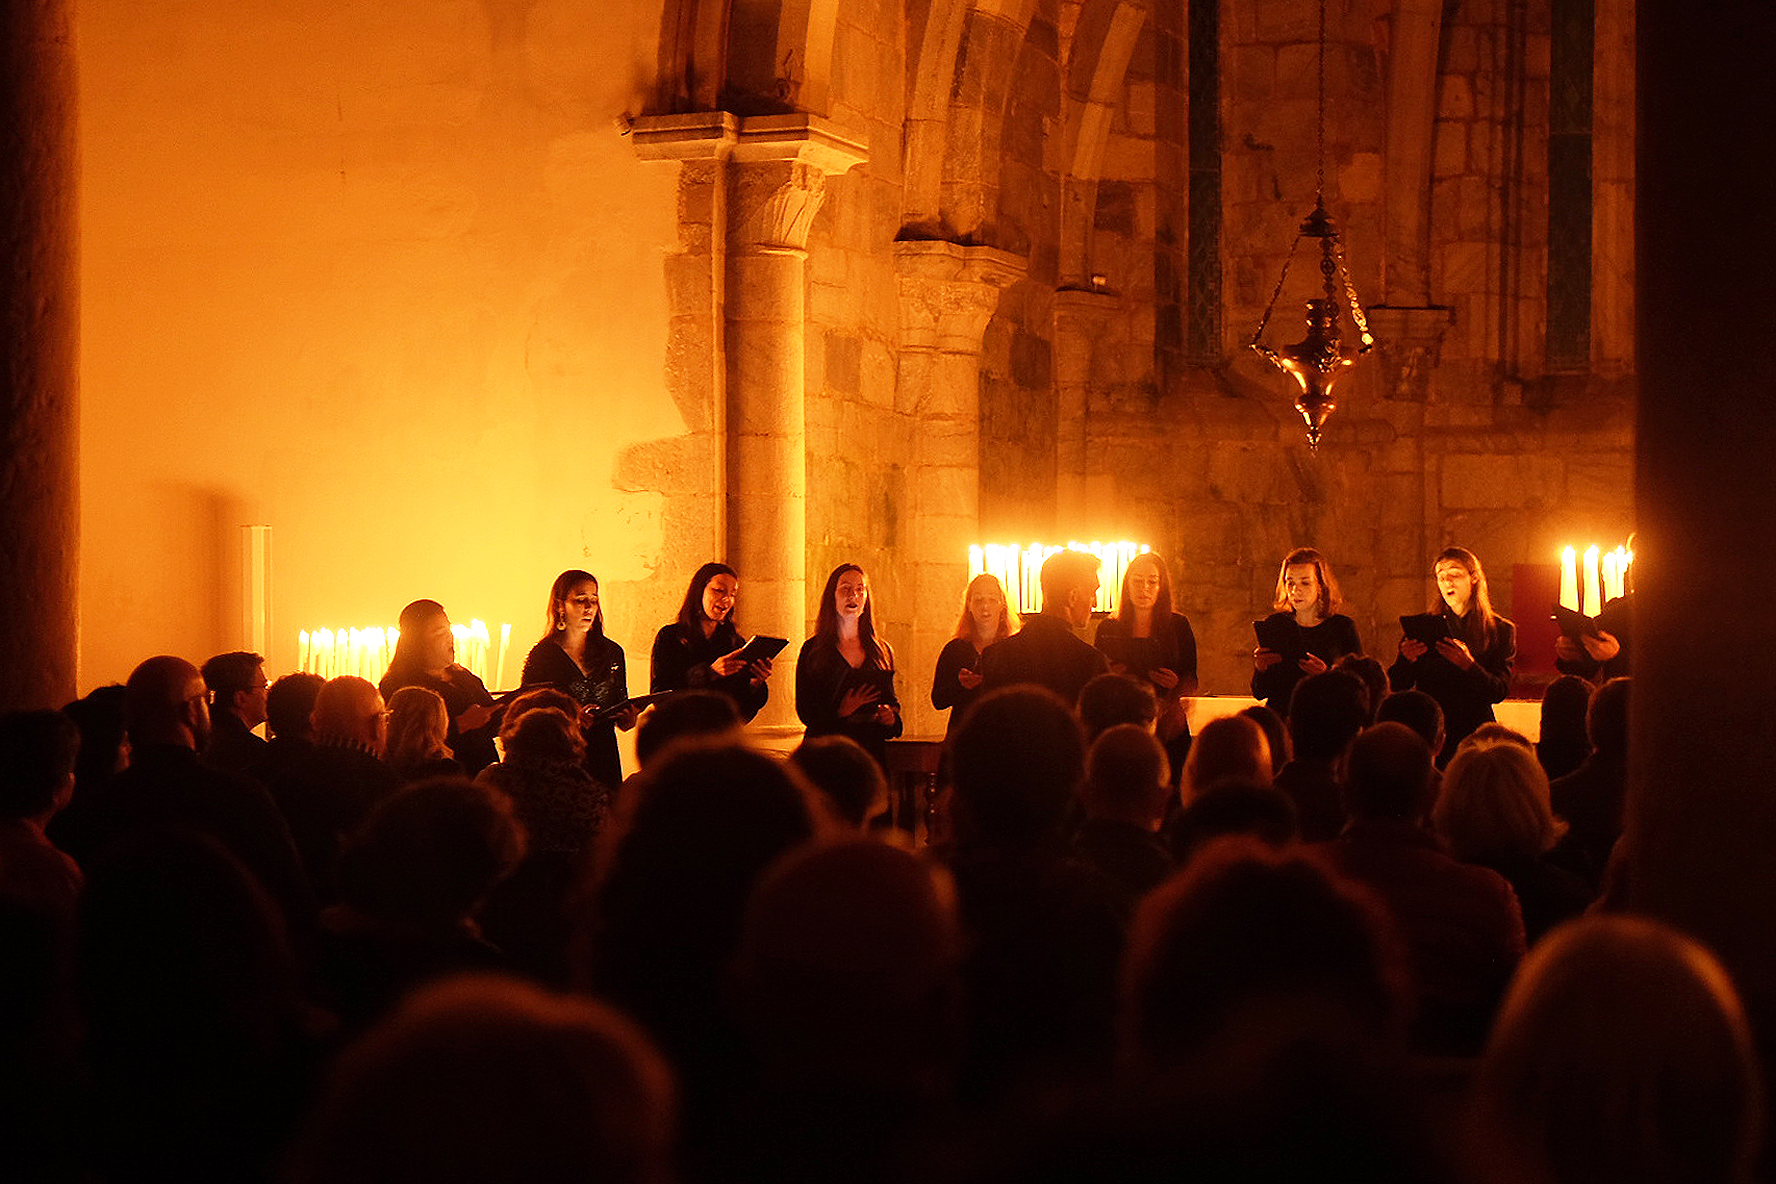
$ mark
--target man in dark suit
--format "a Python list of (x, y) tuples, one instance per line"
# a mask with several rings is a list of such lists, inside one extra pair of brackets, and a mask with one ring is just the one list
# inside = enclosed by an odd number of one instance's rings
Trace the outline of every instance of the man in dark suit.
[(1077, 634), (1089, 623), (1100, 585), (1100, 559), (1084, 551), (1060, 550), (1042, 564), (1039, 578), (1042, 592), (1042, 612), (1025, 619), (1020, 632), (989, 647), (982, 656), (983, 691), (1019, 684), (1035, 684), (1053, 691), (1071, 706), (1076, 706), (1081, 690), (1090, 679), (1109, 670), (1106, 657)]

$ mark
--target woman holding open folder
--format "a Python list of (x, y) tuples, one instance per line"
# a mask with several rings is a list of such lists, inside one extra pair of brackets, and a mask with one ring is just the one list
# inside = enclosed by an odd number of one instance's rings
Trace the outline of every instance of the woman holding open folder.
[(1401, 618), (1404, 631), (1397, 659), (1389, 671), (1390, 688), (1397, 691), (1416, 687), (1435, 698), (1444, 711), (1447, 739), (1437, 761), (1439, 768), (1447, 763), (1459, 742), (1481, 725), (1495, 718), (1492, 705), (1507, 697), (1515, 655), (1515, 624), (1492, 610), (1483, 569), (1477, 557), (1465, 548), (1450, 546), (1438, 554), (1432, 567), (1440, 598), (1428, 613)]
[(809, 736), (843, 734), (858, 742), (885, 766), (886, 742), (901, 735), (903, 724), (894, 685), (894, 657), (889, 644), (875, 633), (867, 576), (858, 564), (844, 563), (833, 570), (824, 587), (817, 612), (815, 634), (804, 643), (799, 656), (796, 679), (796, 708)]
[(585, 742), (585, 769), (612, 790), (623, 781), (615, 728), (632, 729), (638, 712), (628, 703), (625, 657), (622, 648), (604, 635), (598, 580), (588, 572), (573, 568), (558, 575), (550, 591), (546, 632), (526, 656), (521, 677), (522, 687), (550, 686), (565, 692), (581, 705), (581, 727)]
[(1272, 615), (1254, 624), (1259, 643), (1253, 652), (1252, 695), (1286, 718), (1293, 689), (1302, 678), (1324, 672), (1341, 657), (1364, 652), (1353, 621), (1339, 611), (1343, 600), (1325, 556), (1313, 548), (1298, 548), (1286, 554), (1278, 573)]
[(743, 721), (751, 721), (766, 703), (770, 692), (766, 682), (773, 668), (769, 656), (747, 661), (746, 644), (734, 619), (740, 580), (733, 568), (721, 562), (702, 564), (690, 582), (676, 620), (658, 631), (652, 647), (650, 688), (654, 693), (697, 688), (716, 691), (733, 700)]

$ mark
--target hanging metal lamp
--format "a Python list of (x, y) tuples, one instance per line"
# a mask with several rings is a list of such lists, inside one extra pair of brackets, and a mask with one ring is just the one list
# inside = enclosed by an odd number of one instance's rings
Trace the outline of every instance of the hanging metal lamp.
[[(1295, 406), (1305, 421), (1310, 449), (1318, 449), (1324, 422), (1337, 407), (1333, 389), (1361, 355), (1373, 348), (1374, 339), (1344, 262), (1342, 243), (1324, 204), (1326, 0), (1319, 0), (1318, 55), (1317, 164), (1315, 207), (1301, 225), (1271, 297), (1248, 346), (1295, 382), (1297, 390)], [(1274, 349), (1263, 344), (1261, 339), (1284, 288), (1297, 249), (1304, 239), (1318, 239), (1324, 298), (1306, 301), (1306, 336), (1300, 341)], [(1341, 307), (1347, 307), (1360, 338), (1356, 351), (1345, 353), (1340, 328)]]

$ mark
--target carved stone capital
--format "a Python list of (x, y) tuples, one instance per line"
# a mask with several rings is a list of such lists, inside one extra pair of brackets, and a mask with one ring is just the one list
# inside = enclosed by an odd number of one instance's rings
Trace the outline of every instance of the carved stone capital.
[(1022, 279), (1028, 270), (1025, 259), (996, 248), (923, 240), (897, 242), (894, 247), (900, 294), (902, 341), (906, 348), (978, 354), (986, 330), (1004, 289)]
[(1423, 402), (1428, 394), (1431, 375), (1439, 365), (1441, 342), (1454, 320), (1454, 309), (1443, 306), (1406, 307), (1380, 305), (1367, 309), (1369, 328), (1377, 339), (1382, 365), (1385, 396), (1390, 399)]

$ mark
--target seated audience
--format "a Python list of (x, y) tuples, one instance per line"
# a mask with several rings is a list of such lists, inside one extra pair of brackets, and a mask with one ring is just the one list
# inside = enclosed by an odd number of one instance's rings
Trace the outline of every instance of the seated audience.
[(341, 676), (327, 681), (317, 692), (311, 719), (313, 743), (291, 748), (287, 760), (280, 757), (267, 767), (265, 777), (271, 793), (287, 822), (313, 890), (324, 903), (335, 899), (335, 866), (343, 840), (362, 823), (373, 807), (394, 792), (400, 780), (381, 757), (386, 745), (387, 717), (380, 694), (372, 683), (355, 676)]
[(1236, 781), (1245, 784), (1267, 785), (1272, 783), (1273, 770), (1269, 745), (1262, 728), (1257, 722), (1240, 714), (1213, 720), (1203, 726), (1195, 738), (1187, 758), (1181, 789), (1181, 801), (1186, 805), (1221, 782)]
[(1625, 917), (1587, 917), (1556, 929), (1527, 958), (1506, 999), (1478, 1070), (1473, 1102), (1482, 1143), (1494, 1153), (1494, 1178), (1581, 1184), (1740, 1184), (1752, 1180), (1760, 1141), (1762, 1092), (1751, 1032), (1735, 988), (1717, 960), (1702, 946), (1656, 920)]
[(571, 929), (566, 902), (610, 811), (611, 791), (587, 772), (577, 708), (571, 713), (558, 707), (529, 707), (516, 716), (509, 715), (501, 731), (506, 759), (483, 769), (475, 781), (505, 793), (529, 836), (528, 854), (513, 874), (494, 889), (481, 915), (488, 937), (510, 956), (512, 966), (546, 982), (565, 985), (568, 975), (566, 951)]
[(293, 1159), (292, 1184), (370, 1184), (399, 1180), (468, 1184), (532, 1184), (539, 1181), (595, 1180), (605, 1184), (670, 1184), (674, 1098), (670, 1071), (642, 1032), (627, 1018), (592, 998), (550, 994), (515, 979), (480, 975), (455, 978), (420, 990), (346, 1053), (334, 1069)]
[(1190, 802), (1168, 820), (1164, 833), (1176, 866), (1186, 866), (1198, 852), (1217, 839), (1244, 835), (1280, 852), (1300, 839), (1298, 823), (1293, 802), (1272, 785), (1224, 780)]
[(1404, 1049), (1412, 993), (1406, 958), (1389, 918), (1370, 897), (1354, 891), (1309, 857), (1279, 853), (1251, 839), (1229, 838), (1211, 844), (1183, 871), (1146, 899), (1138, 910), (1122, 975), (1122, 1060), (1149, 1073), (1188, 1066), (1233, 1088), (1260, 1079), (1275, 1062), (1300, 1055), (1304, 1045), (1342, 1056)]
[(59, 711), (12, 711), (0, 715), (0, 900), (19, 905), (44, 918), (65, 936), (70, 936), (84, 876), (75, 861), (52, 844), (45, 835), (46, 824), (72, 799), (80, 737), (75, 724)]
[(1498, 1001), (1525, 948), (1523, 922), (1511, 886), (1494, 871), (1461, 863), (1442, 852), (1424, 823), (1430, 807), (1432, 753), (1421, 737), (1403, 725), (1385, 722), (1367, 729), (1351, 743), (1346, 763), (1345, 798), (1351, 821), (1338, 840), (1319, 845), (1317, 851), (1335, 871), (1374, 892), (1384, 902), (1408, 947), (1418, 1004), (1417, 1045), (1422, 1051), (1467, 1056), (1477, 1051)]
[[(131, 831), (92, 858), (80, 914), (77, 992), (85, 1033), (85, 1068), (90, 1095), (74, 1138), (94, 1178), (110, 1181), (267, 1179), (305, 1104), (320, 1059), (329, 1020), (305, 1003), (299, 969), (278, 910), (252, 874), (205, 830), (163, 827)], [(190, 667), (193, 702), (204, 702), (195, 667)]]
[(202, 755), (205, 764), (230, 772), (255, 775), (265, 755), (266, 743), (253, 730), (266, 721), (268, 683), (264, 669), (264, 659), (256, 653), (237, 651), (214, 656), (202, 665), (201, 674), (210, 694), (211, 735)]
[(788, 758), (815, 789), (821, 792), (835, 820), (856, 830), (868, 830), (878, 821), (885, 821), (889, 805), (889, 787), (885, 774), (867, 750), (846, 736), (830, 735), (806, 738)]
[(1093, 742), (1109, 728), (1125, 724), (1132, 724), (1153, 731), (1156, 727), (1158, 707), (1152, 685), (1122, 674), (1106, 673), (1094, 677), (1085, 684), (1077, 698), (1078, 714), (1084, 727), (1087, 744)]
[(1095, 873), (1072, 857), (1067, 844), (1068, 826), (1084, 771), (1085, 746), (1080, 726), (1066, 704), (1038, 687), (1013, 687), (986, 693), (949, 740), (955, 842), (945, 856), (955, 878), (969, 945), (964, 967), (970, 1010), (967, 1088), (971, 1099), (982, 1102), (1013, 1084), (1032, 1088), (1050, 1075), (1071, 1076), (1103, 1064), (1109, 1057), (1112, 981), (1123, 936), (1113, 902)]
[(644, 770), (660, 751), (675, 740), (693, 738), (738, 738), (742, 727), (741, 715), (730, 698), (713, 691), (692, 690), (683, 692), (654, 705), (643, 714), (637, 726), (635, 745), (638, 765)]
[(1367, 717), (1363, 685), (1355, 676), (1335, 670), (1303, 678), (1296, 686), (1287, 718), (1294, 758), (1275, 773), (1274, 784), (1294, 803), (1303, 841), (1323, 841), (1336, 837), (1346, 823), (1336, 766), (1349, 743), (1365, 725)]
[(889, 844), (854, 837), (830, 844), (808, 844), (782, 857), (761, 880), (747, 907), (733, 974), (739, 1018), (761, 1063), (760, 1087), (728, 1116), (722, 1133), (721, 1176), (728, 1180), (782, 1181), (816, 1175), (847, 1181), (901, 1181), (901, 1149), (935, 1121), (949, 1118), (961, 1041), (960, 964), (963, 946), (953, 890), (942, 868)]
[(1575, 770), (1590, 753), (1591, 745), (1586, 732), (1586, 718), (1592, 687), (1583, 679), (1573, 675), (1563, 675), (1549, 684), (1542, 696), (1539, 737), (1535, 746), (1537, 757), (1550, 780), (1563, 776)]
[(1625, 677), (1608, 680), (1592, 694), (1587, 714), (1587, 733), (1592, 746), (1592, 753), (1571, 773), (1551, 782), (1551, 799), (1554, 811), (1570, 824), (1569, 845), (1572, 858), (1568, 865), (1595, 885), (1600, 882), (1622, 829), (1627, 777), (1629, 700), (1631, 680)]
[(790, 766), (729, 740), (684, 740), (663, 751), (628, 784), (593, 864), (587, 911), (577, 936), (580, 983), (633, 1015), (649, 1030), (680, 1074), (689, 1113), (700, 1119), (746, 1080), (747, 1058), (724, 1003), (728, 968), (738, 944), (741, 917), (754, 884), (776, 857), (831, 828), (817, 794)]
[(1132, 915), (1136, 901), (1170, 875), (1173, 859), (1158, 832), (1171, 797), (1169, 763), (1164, 750), (1154, 734), (1138, 725), (1122, 724), (1103, 732), (1090, 747), (1080, 797), (1086, 816), (1073, 837), (1073, 851), (1104, 878), (1124, 919)]
[(1547, 778), (1532, 753), (1515, 743), (1477, 744), (1473, 734), (1461, 744), (1445, 771), (1432, 813), (1433, 826), (1449, 853), (1462, 861), (1495, 870), (1511, 884), (1520, 905), (1527, 941), (1532, 945), (1555, 924), (1581, 914), (1592, 900), (1592, 891), (1579, 877), (1549, 861), (1547, 856), (1567, 827), (1551, 813)]
[(1377, 713), (1377, 722), (1394, 722), (1403, 724), (1420, 736), (1434, 752), (1441, 751), (1445, 738), (1445, 731), (1442, 708), (1432, 696), (1416, 688), (1389, 694), (1384, 699)]
[(1478, 726), (1457, 745), (1458, 750), (1464, 746), (1471, 748), (1507, 744), (1517, 747), (1533, 755), (1535, 746), (1527, 737), (1517, 730), (1496, 721), (1489, 721)]
[(1375, 722), (1375, 715), (1388, 693), (1387, 671), (1375, 657), (1362, 654), (1346, 654), (1336, 660), (1330, 669), (1352, 675), (1362, 683), (1365, 693), (1365, 701), (1368, 717), (1365, 724)]
[(440, 778), (404, 787), (375, 806), (341, 852), (338, 873), (340, 903), (323, 913), (320, 975), (326, 1002), (349, 1028), (359, 1029), (377, 1020), (413, 987), (457, 971), (503, 967), (505, 956), (482, 937), (475, 915), (491, 890), (517, 867), (525, 852), (525, 833), (503, 794), (460, 778)]
[(83, 867), (108, 843), (151, 830), (178, 828), (211, 836), (253, 873), (299, 932), (313, 923), (314, 899), (292, 845), (290, 831), (264, 789), (255, 781), (201, 765), (198, 755), (210, 736), (208, 693), (197, 667), (177, 657), (163, 656), (146, 659), (131, 673), (125, 689), (125, 710), (132, 762), (89, 800), (64, 812), (65, 826), (55, 838)]
[(1262, 704), (1255, 704), (1241, 710), (1238, 714), (1258, 724), (1263, 731), (1269, 746), (1273, 774), (1292, 759), (1292, 752), (1284, 719), (1278, 712)]
[(436, 692), (424, 687), (412, 686), (398, 689), (388, 702), (388, 721), (384, 758), (401, 784), (442, 776), (462, 776), (462, 766), (455, 760), (447, 741), (449, 719), (444, 701)]
[(75, 771), (76, 782), (72, 804), (80, 802), (96, 792), (129, 764), (129, 743), (125, 728), (124, 702), (126, 689), (121, 683), (97, 687), (84, 697), (66, 704), (61, 711), (74, 722), (80, 733), (80, 749)]

